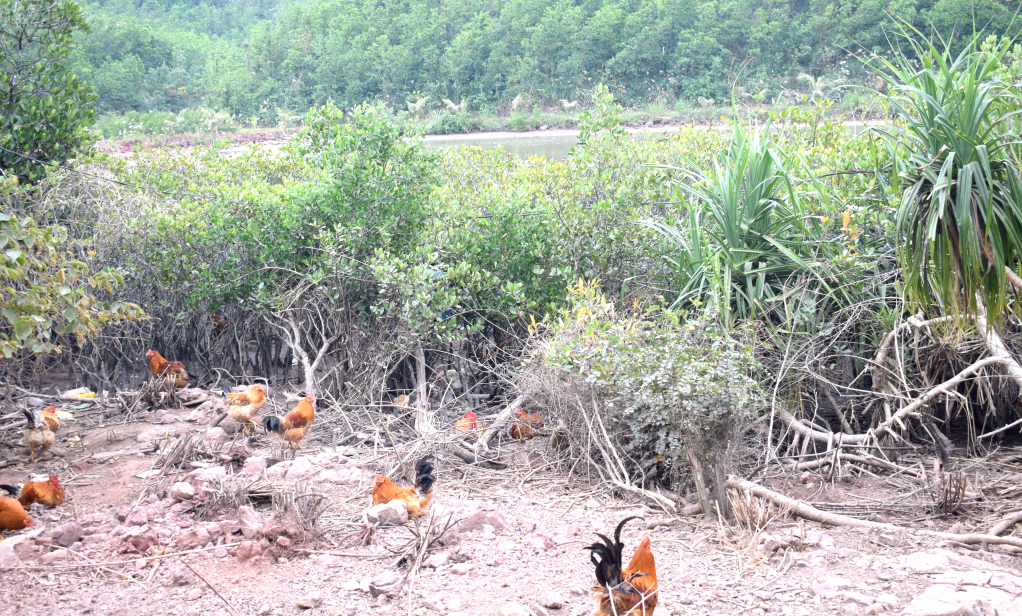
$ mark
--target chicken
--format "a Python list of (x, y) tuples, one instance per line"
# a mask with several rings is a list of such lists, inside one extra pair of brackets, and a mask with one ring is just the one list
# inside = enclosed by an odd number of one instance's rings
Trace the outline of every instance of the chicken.
[(478, 422), (476, 413), (469, 411), (460, 419), (456, 423), (454, 427), (455, 434), (459, 436), (463, 436), (468, 440), (474, 440), (482, 429), (482, 425)]
[(19, 502), (13, 498), (7, 497), (0, 497), (0, 531), (7, 531), (20, 530), (32, 526), (33, 521)]
[(146, 355), (149, 360), (149, 364), (151, 372), (154, 378), (161, 379), (166, 386), (184, 387), (188, 384), (189, 377), (183, 364), (178, 361), (167, 361), (158, 351), (152, 350), (148, 350)]
[(538, 430), (542, 428), (544, 424), (542, 417), (538, 414), (527, 414), (522, 408), (514, 408), (514, 419), (511, 426), (511, 437), (517, 440), (534, 438), (538, 435)]
[(218, 337), (223, 332), (227, 325), (227, 321), (223, 315), (213, 312), (209, 312), (209, 318), (213, 324), (212, 335), (214, 338)]
[(226, 400), (226, 411), (228, 416), (242, 424), (245, 434), (249, 434), (248, 424), (252, 423), (252, 417), (267, 403), (266, 389), (260, 384), (252, 385), (246, 392), (235, 392), (227, 393)]
[(52, 446), (55, 440), (55, 434), (59, 427), (59, 420), (57, 416), (55, 407), (49, 406), (37, 415), (26, 409), (22, 410), (27, 420), (24, 436), (24, 442), (29, 446), (31, 461), (35, 463), (35, 448), (48, 448)]
[(596, 567), (596, 577), (600, 585), (592, 589), (599, 606), (594, 616), (651, 616), (657, 604), (657, 583), (655, 563), (649, 538), (645, 537), (636, 550), (627, 568), (622, 570), (622, 555), (623, 545), (620, 540), (621, 531), (625, 524), (636, 517), (630, 517), (621, 521), (616, 529), (614, 541), (601, 534), (596, 534), (602, 539), (602, 543), (596, 543), (583, 549), (591, 551), (591, 561)]
[(399, 487), (390, 479), (383, 475), (376, 475), (374, 486), (372, 490), (372, 506), (384, 504), (396, 499), (404, 502), (407, 506), (409, 518), (416, 518), (426, 514), (433, 495), (433, 485), (435, 480), (433, 463), (429, 461), (434, 457), (431, 455), (426, 455), (417, 462), (414, 487)]
[[(58, 477), (51, 475), (47, 481), (33, 481), (25, 483), (20, 490), (19, 502), (26, 510), (34, 503), (39, 503), (47, 507), (52, 508), (64, 503), (66, 497), (64, 488), (60, 486)], [(0, 487), (8, 491), (12, 496), (19, 493), (18, 489), (12, 486), (0, 485)]]
[(304, 449), (300, 443), (307, 433), (315, 417), (315, 400), (314, 396), (307, 396), (294, 409), (280, 418), (273, 416), (263, 418), (264, 429), (268, 432), (275, 432), (291, 446), (296, 446), (300, 449)]

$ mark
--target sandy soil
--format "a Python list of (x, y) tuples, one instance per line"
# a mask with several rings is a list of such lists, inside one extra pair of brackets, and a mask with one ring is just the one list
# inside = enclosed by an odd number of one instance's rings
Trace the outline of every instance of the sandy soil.
[[(652, 522), (666, 517), (630, 499), (618, 500), (580, 477), (570, 478), (547, 464), (551, 453), (542, 439), (504, 445), (511, 468), (497, 471), (468, 466), (455, 458), (442, 457), (438, 462), (433, 523), (460, 522), (425, 554), (425, 565), (392, 596), (375, 593), (408, 572), (407, 564), (395, 567), (395, 554), (425, 528), (425, 521), (376, 530), (373, 542), (365, 548), (344, 539), (362, 526), (373, 474), (397, 470), (395, 454), (371, 447), (330, 449), (327, 435), (314, 431), (294, 460), (279, 448), (275, 435), (244, 437), (229, 418), (207, 439), (214, 454), (168, 476), (146, 474), (172, 445), (185, 437), (207, 438), (207, 423), (218, 411), (213, 400), (197, 407), (153, 412), (130, 424), (86, 415), (60, 432), (59, 454), (33, 464), (23, 462), (0, 471), (0, 483), (13, 484), (36, 474), (58, 474), (67, 486), (69, 501), (54, 510), (33, 509), (36, 524), (32, 532), (5, 533), (20, 562), (0, 574), (0, 600), (12, 614), (197, 615), (503, 614), (591, 614), (594, 607), (588, 588), (595, 582), (585, 545), (629, 515), (646, 516), (627, 525), (624, 537), (626, 559), (644, 534), (651, 536), (661, 591), (656, 614), (904, 614), (914, 616), (962, 613), (957, 604), (975, 606), (974, 614), (1022, 614), (1022, 574), (1017, 557), (994, 549), (972, 549), (950, 542), (922, 541), (776, 518), (764, 534), (731, 529), (699, 516), (677, 519), (665, 526)], [(988, 523), (979, 513), (943, 519), (929, 512), (925, 495), (891, 479), (865, 477), (827, 483), (810, 474), (758, 478), (778, 491), (839, 510), (866, 507), (870, 500), (902, 503), (870, 516), (919, 527), (964, 532)], [(311, 534), (290, 517), (275, 515), (284, 505), (254, 497), (255, 523), (244, 520), (224, 485), (247, 485), (252, 493), (316, 491), (329, 497), (330, 506)], [(172, 493), (183, 480), (200, 489), (205, 502), (176, 500)], [(24, 454), (11, 438), (0, 449), (0, 460)], [(1018, 461), (1002, 464), (1006, 478), (1019, 471)]]

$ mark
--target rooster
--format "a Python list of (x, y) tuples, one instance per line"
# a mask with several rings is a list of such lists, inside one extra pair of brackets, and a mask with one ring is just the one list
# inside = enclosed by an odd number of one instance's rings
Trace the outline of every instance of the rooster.
[(613, 543), (607, 536), (597, 533), (603, 543), (596, 543), (583, 549), (591, 551), (591, 560), (596, 568), (596, 575), (599, 585), (592, 589), (599, 606), (594, 616), (651, 616), (657, 604), (657, 583), (655, 563), (649, 538), (645, 537), (636, 550), (627, 568), (622, 571), (622, 555), (623, 545), (619, 538), (624, 525), (636, 517), (630, 517), (621, 521), (616, 529)]
[(433, 463), (429, 461), (434, 457), (430, 455), (426, 455), (417, 462), (414, 487), (399, 487), (390, 479), (384, 475), (376, 475), (374, 486), (372, 490), (372, 506), (384, 504), (396, 499), (402, 501), (406, 504), (410, 518), (416, 518), (426, 514), (433, 495), (433, 485), (435, 480)]
[(24, 441), (30, 448), (31, 461), (35, 463), (35, 448), (48, 448), (52, 446), (55, 440), (55, 433), (59, 430), (60, 422), (56, 408), (51, 405), (35, 415), (27, 409), (22, 410), (27, 421), (24, 433)]
[(514, 419), (511, 426), (511, 437), (517, 440), (535, 438), (538, 434), (538, 430), (543, 428), (544, 423), (542, 417), (538, 414), (527, 414), (522, 408), (514, 408)]
[(275, 432), (291, 446), (296, 446), (300, 449), (304, 449), (300, 443), (308, 431), (315, 417), (315, 400), (314, 396), (307, 396), (294, 409), (280, 418), (273, 416), (264, 417), (262, 424), (266, 432)]
[(456, 423), (454, 427), (455, 434), (459, 436), (463, 436), (468, 440), (473, 440), (478, 436), (478, 432), (482, 429), (482, 425), (478, 422), (476, 413), (469, 411), (460, 419)]
[(167, 361), (158, 351), (152, 350), (148, 350), (146, 354), (148, 359), (151, 372), (154, 378), (159, 379), (167, 386), (184, 387), (188, 384), (189, 377), (183, 364), (178, 361)]
[(19, 502), (13, 498), (7, 497), (0, 497), (0, 531), (9, 531), (20, 530), (32, 526), (33, 521)]
[(226, 411), (228, 416), (242, 424), (245, 434), (249, 435), (248, 424), (252, 423), (252, 417), (266, 404), (267, 398), (265, 388), (259, 384), (251, 386), (246, 392), (232, 392), (226, 394)]
[[(26, 510), (34, 503), (39, 503), (47, 507), (52, 508), (64, 503), (66, 497), (64, 488), (60, 485), (57, 477), (51, 475), (47, 481), (33, 481), (25, 483), (20, 490), (18, 501)], [(12, 495), (19, 494), (19, 490), (15, 487), (6, 485), (0, 485), (4, 489)]]

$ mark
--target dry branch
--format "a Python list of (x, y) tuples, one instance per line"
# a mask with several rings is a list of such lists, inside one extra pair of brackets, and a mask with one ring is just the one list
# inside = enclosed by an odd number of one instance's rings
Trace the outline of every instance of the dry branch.
[(990, 534), (959, 534), (931, 531), (923, 529), (910, 529), (890, 524), (863, 520), (839, 514), (822, 511), (804, 502), (793, 499), (754, 483), (730, 475), (726, 481), (729, 488), (746, 491), (758, 497), (769, 500), (784, 508), (790, 513), (809, 520), (833, 526), (845, 526), (924, 536), (970, 545), (1004, 545), (1022, 550), (1022, 538), (1010, 537), (1001, 537)]

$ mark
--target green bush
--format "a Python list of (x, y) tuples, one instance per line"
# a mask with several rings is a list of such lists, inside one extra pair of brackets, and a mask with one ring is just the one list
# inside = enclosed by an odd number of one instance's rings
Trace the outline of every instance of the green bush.
[(51, 2), (43, 0), (0, 0), (0, 90), (0, 148), (0, 168), (27, 180), (36, 180), (46, 174), (46, 167), (24, 158), (20, 154), (42, 161), (61, 164), (90, 142), (88, 129), (95, 113), (93, 105), (95, 97), (90, 86), (78, 78), (69, 67), (73, 38), (77, 32), (89, 30), (79, 4), (69, 0)]

